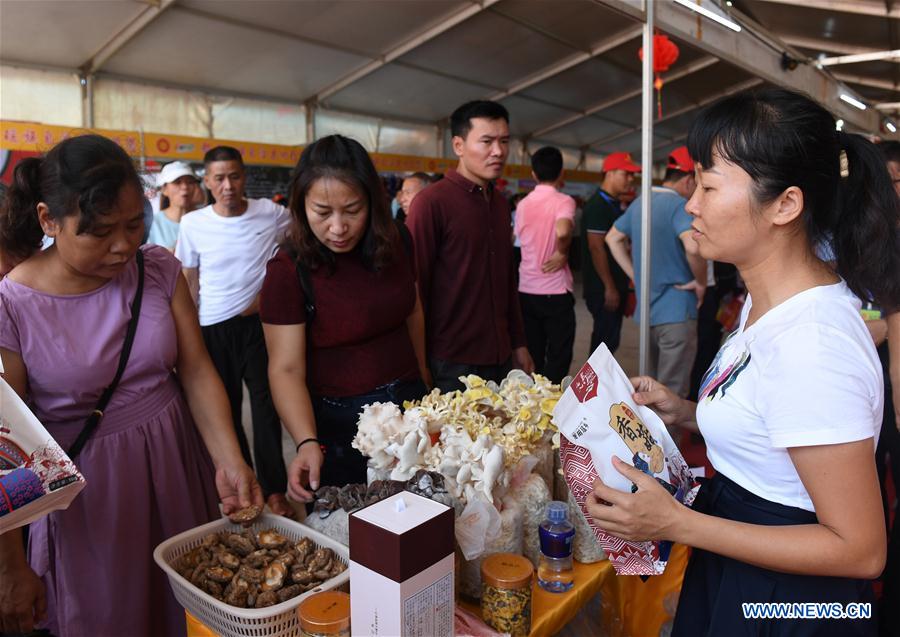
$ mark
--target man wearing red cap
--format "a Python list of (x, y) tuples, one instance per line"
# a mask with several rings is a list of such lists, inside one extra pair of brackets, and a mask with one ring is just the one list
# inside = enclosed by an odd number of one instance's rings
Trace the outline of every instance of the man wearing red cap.
[(620, 198), (629, 191), (634, 180), (634, 174), (641, 170), (628, 153), (616, 152), (605, 157), (602, 169), (603, 176), (600, 188), (584, 205), (582, 219), (582, 260), (584, 271), (584, 298), (594, 321), (591, 339), (591, 352), (603, 341), (612, 353), (618, 348), (623, 314), (628, 291), (628, 277), (612, 258), (604, 241), (606, 234), (621, 215)]
[[(707, 262), (698, 254), (696, 242), (691, 238), (692, 217), (685, 211), (685, 205), (695, 189), (694, 166), (686, 147), (680, 147), (670, 155), (662, 187), (652, 187), (652, 200), (650, 298), (650, 309), (638, 307), (635, 317), (639, 322), (649, 315), (650, 333), (650, 368), (648, 373), (680, 396), (685, 397), (689, 389), (690, 374), (697, 347), (697, 309), (705, 291), (707, 279)], [(637, 197), (607, 234), (606, 240), (615, 261), (641, 286), (641, 198)]]

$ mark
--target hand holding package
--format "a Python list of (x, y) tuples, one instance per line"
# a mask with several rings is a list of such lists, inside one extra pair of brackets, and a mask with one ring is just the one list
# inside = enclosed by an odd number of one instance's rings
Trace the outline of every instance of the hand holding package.
[(553, 418), (561, 433), (560, 452), (565, 479), (579, 507), (618, 574), (639, 575), (662, 574), (667, 561), (671, 543), (658, 541), (632, 542), (613, 536), (598, 528), (586, 511), (585, 500), (593, 490), (593, 484), (598, 476), (606, 485), (624, 492), (632, 492), (637, 488), (611, 465), (613, 454), (654, 478), (680, 502), (690, 505), (695, 494), (694, 481), (688, 466), (659, 417), (651, 409), (634, 403), (632, 385), (605, 345), (601, 344), (578, 373), (555, 408)]

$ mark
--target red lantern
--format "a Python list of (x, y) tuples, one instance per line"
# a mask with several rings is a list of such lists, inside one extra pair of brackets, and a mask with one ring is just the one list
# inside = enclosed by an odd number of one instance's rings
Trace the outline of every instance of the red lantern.
[[(654, 86), (657, 90), (658, 104), (658, 117), (662, 118), (661, 95), (661, 91), (663, 83), (660, 73), (666, 72), (677, 61), (680, 52), (676, 44), (669, 40), (668, 36), (657, 34), (653, 36), (653, 69), (656, 76)], [(638, 53), (640, 59), (643, 60), (643, 49), (642, 46)]]

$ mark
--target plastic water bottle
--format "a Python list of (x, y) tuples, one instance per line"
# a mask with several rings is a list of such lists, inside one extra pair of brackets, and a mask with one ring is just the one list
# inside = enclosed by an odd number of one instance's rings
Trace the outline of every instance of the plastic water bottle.
[(574, 576), (572, 557), (572, 543), (575, 532), (574, 526), (567, 519), (568, 507), (565, 502), (554, 501), (548, 504), (545, 520), (539, 526), (539, 536), (541, 548), (541, 555), (538, 571), (538, 583), (545, 590), (552, 592), (566, 592), (573, 586)]

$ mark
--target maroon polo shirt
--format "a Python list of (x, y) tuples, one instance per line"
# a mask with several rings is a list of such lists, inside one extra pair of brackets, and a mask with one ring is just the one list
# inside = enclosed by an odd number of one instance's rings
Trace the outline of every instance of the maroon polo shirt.
[(486, 190), (450, 169), (442, 180), (420, 192), (412, 202), (407, 220), (414, 242), (417, 278), (426, 319), (427, 356), (459, 364), (480, 365), (502, 364), (510, 358), (512, 349), (526, 345), (515, 280), (509, 207), (506, 199), (490, 185)]

